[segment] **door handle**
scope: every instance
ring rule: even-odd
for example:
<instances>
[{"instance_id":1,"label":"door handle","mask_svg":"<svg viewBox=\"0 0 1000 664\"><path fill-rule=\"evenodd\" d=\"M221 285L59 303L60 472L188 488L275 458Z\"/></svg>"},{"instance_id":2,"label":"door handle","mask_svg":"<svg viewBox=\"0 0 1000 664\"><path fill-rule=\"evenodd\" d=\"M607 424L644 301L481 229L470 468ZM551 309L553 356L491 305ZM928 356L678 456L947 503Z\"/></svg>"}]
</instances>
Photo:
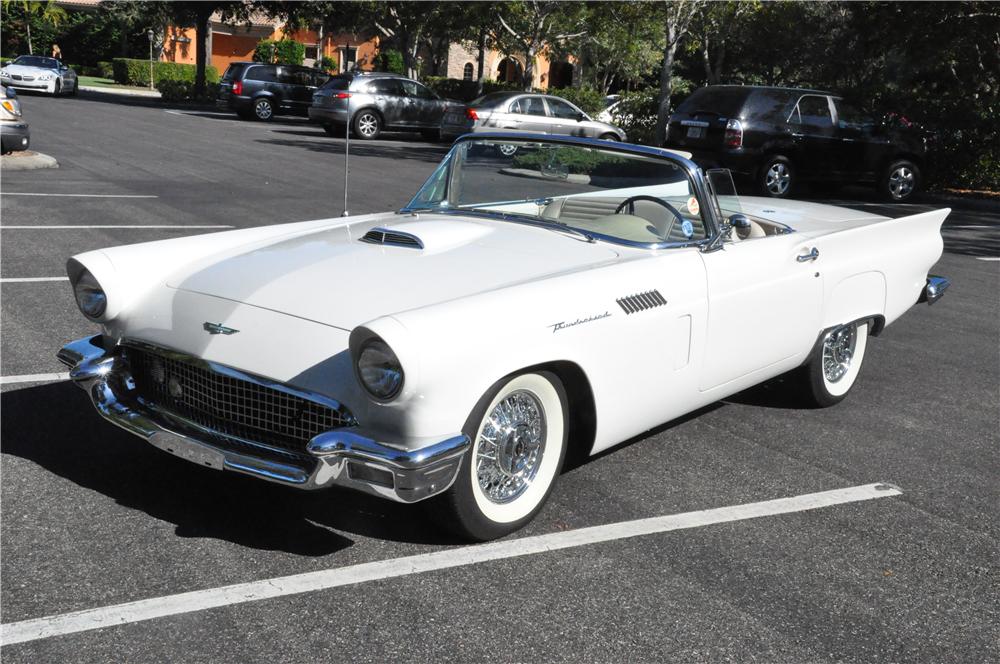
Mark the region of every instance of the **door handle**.
<instances>
[{"instance_id":1,"label":"door handle","mask_svg":"<svg viewBox=\"0 0 1000 664\"><path fill-rule=\"evenodd\" d=\"M856 142L856 139L850 138L842 138L840 139L844 142Z\"/></svg>"},{"instance_id":2,"label":"door handle","mask_svg":"<svg viewBox=\"0 0 1000 664\"><path fill-rule=\"evenodd\" d=\"M797 132L794 132L791 134L793 138L802 138L806 135L805 134Z\"/></svg>"},{"instance_id":3,"label":"door handle","mask_svg":"<svg viewBox=\"0 0 1000 664\"><path fill-rule=\"evenodd\" d=\"M801 255L797 256L796 260L801 263L803 262L814 261L819 258L819 252L817 248L813 247L808 253Z\"/></svg>"}]
</instances>

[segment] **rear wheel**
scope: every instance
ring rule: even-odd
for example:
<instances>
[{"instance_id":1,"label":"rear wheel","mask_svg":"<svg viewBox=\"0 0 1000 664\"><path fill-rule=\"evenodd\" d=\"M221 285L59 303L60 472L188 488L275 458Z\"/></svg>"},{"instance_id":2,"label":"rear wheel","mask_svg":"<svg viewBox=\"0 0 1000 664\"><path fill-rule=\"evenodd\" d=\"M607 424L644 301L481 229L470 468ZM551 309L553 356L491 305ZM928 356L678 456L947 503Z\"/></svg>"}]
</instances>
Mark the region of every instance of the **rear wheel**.
<instances>
[{"instance_id":1,"label":"rear wheel","mask_svg":"<svg viewBox=\"0 0 1000 664\"><path fill-rule=\"evenodd\" d=\"M497 149L503 156L508 157L512 157L518 152L519 146L512 144L506 143L502 143L497 145Z\"/></svg>"},{"instance_id":2,"label":"rear wheel","mask_svg":"<svg viewBox=\"0 0 1000 664\"><path fill-rule=\"evenodd\" d=\"M848 324L834 328L826 332L817 351L807 364L800 370L803 392L811 405L822 407L832 406L844 399L854 384L860 372L867 345L869 325L868 320Z\"/></svg>"},{"instance_id":3,"label":"rear wheel","mask_svg":"<svg viewBox=\"0 0 1000 664\"><path fill-rule=\"evenodd\" d=\"M564 460L567 444L568 401L564 387L558 377L548 372L520 374L495 385L477 404L463 428L472 441L452 488L431 503L443 526L464 538L482 541L498 538L515 531L527 524L541 509L551 492Z\"/></svg>"},{"instance_id":4,"label":"rear wheel","mask_svg":"<svg viewBox=\"0 0 1000 664\"><path fill-rule=\"evenodd\" d=\"M758 185L763 195L778 198L786 198L790 196L797 184L797 174L790 160L786 156L776 155L765 160L760 169L758 177Z\"/></svg>"},{"instance_id":5,"label":"rear wheel","mask_svg":"<svg viewBox=\"0 0 1000 664\"><path fill-rule=\"evenodd\" d=\"M267 98L260 98L254 101L253 112L255 118L262 121L269 121L273 119L274 113L274 106L272 101Z\"/></svg>"},{"instance_id":6,"label":"rear wheel","mask_svg":"<svg viewBox=\"0 0 1000 664\"><path fill-rule=\"evenodd\" d=\"M378 137L382 129L382 122L380 117L376 112L366 109L357 113L353 121L353 128L355 136L364 140L372 140Z\"/></svg>"},{"instance_id":7,"label":"rear wheel","mask_svg":"<svg viewBox=\"0 0 1000 664\"><path fill-rule=\"evenodd\" d=\"M921 182L920 170L912 161L901 159L893 162L886 168L879 182L879 194L888 200L896 202L908 201L917 191Z\"/></svg>"},{"instance_id":8,"label":"rear wheel","mask_svg":"<svg viewBox=\"0 0 1000 664\"><path fill-rule=\"evenodd\" d=\"M619 140L618 136L612 133L606 133L598 137L602 140L617 142Z\"/></svg>"},{"instance_id":9,"label":"rear wheel","mask_svg":"<svg viewBox=\"0 0 1000 664\"><path fill-rule=\"evenodd\" d=\"M77 96L77 95L79 88L79 83L78 79L74 80L72 88L70 92L68 93L72 96Z\"/></svg>"}]
</instances>

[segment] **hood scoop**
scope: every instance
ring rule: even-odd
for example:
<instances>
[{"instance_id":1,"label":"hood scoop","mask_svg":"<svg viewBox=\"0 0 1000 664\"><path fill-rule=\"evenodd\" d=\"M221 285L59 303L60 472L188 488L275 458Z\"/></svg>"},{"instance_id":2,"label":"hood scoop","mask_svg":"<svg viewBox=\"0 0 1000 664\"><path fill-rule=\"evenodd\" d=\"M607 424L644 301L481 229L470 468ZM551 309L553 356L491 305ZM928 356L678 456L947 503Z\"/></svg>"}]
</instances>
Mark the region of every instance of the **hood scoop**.
<instances>
[{"instance_id":1,"label":"hood scoop","mask_svg":"<svg viewBox=\"0 0 1000 664\"><path fill-rule=\"evenodd\" d=\"M468 221L461 221L433 217L413 221L409 221L371 228L359 240L364 243L418 250L433 253L452 249L481 240L492 232L489 226Z\"/></svg>"},{"instance_id":2,"label":"hood scoop","mask_svg":"<svg viewBox=\"0 0 1000 664\"><path fill-rule=\"evenodd\" d=\"M417 249L423 249L424 245L420 238L410 233L388 229L383 227L378 227L370 230L362 237L360 241L372 244L396 246Z\"/></svg>"}]
</instances>

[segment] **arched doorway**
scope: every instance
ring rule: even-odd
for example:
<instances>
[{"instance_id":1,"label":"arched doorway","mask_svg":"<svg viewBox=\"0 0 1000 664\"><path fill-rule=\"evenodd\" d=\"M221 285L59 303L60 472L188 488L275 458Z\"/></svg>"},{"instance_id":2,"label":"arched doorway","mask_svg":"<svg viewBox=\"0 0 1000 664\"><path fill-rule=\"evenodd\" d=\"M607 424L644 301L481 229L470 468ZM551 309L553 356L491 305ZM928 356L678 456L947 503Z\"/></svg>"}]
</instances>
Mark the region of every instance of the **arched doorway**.
<instances>
[{"instance_id":1,"label":"arched doorway","mask_svg":"<svg viewBox=\"0 0 1000 664\"><path fill-rule=\"evenodd\" d=\"M521 83L523 68L519 61L511 57L505 57L499 62L497 70L497 81L506 82Z\"/></svg>"}]
</instances>

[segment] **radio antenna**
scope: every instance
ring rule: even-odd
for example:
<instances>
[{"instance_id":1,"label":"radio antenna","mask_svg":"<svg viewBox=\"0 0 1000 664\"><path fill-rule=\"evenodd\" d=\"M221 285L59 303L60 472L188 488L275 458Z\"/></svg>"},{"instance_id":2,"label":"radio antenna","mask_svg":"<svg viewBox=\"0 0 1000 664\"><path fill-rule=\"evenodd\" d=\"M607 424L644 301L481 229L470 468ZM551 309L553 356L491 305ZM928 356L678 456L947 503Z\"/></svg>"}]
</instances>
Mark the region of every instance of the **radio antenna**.
<instances>
[{"instance_id":1,"label":"radio antenna","mask_svg":"<svg viewBox=\"0 0 1000 664\"><path fill-rule=\"evenodd\" d=\"M345 217L349 216L348 206L349 170L349 161L351 126L352 115L351 112L351 93L348 85L347 100L347 118L345 126L345 162L344 185L344 204L341 216Z\"/></svg>"}]
</instances>

